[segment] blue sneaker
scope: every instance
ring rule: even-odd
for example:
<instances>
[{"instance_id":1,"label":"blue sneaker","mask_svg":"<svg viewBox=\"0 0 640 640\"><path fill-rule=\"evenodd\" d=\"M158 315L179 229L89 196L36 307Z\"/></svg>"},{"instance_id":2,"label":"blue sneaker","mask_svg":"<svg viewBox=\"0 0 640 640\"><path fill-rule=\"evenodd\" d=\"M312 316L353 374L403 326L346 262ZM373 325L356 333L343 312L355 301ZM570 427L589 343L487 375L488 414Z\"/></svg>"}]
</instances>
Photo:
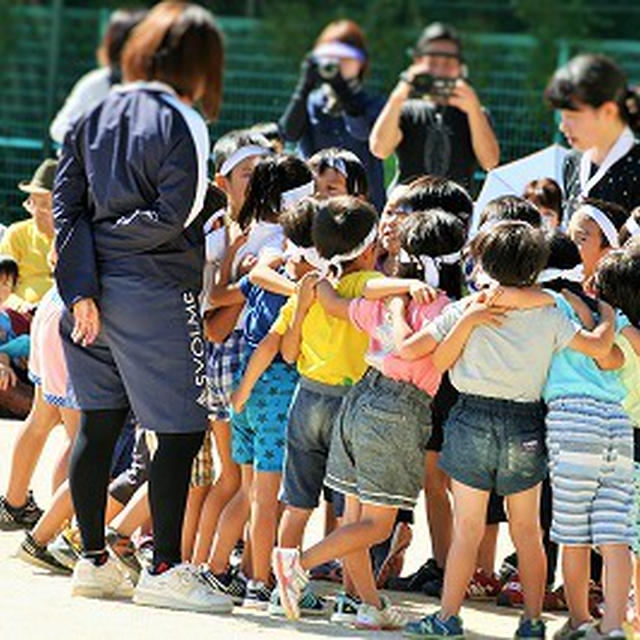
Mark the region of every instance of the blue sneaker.
<instances>
[{"instance_id":1,"label":"blue sneaker","mask_svg":"<svg viewBox=\"0 0 640 640\"><path fill-rule=\"evenodd\" d=\"M464 639L464 632L462 623L462 619L458 616L451 616L445 621L441 620L436 612L417 621L409 623L404 627L403 632L404 637L422 640L445 638Z\"/></svg>"},{"instance_id":2,"label":"blue sneaker","mask_svg":"<svg viewBox=\"0 0 640 640\"><path fill-rule=\"evenodd\" d=\"M546 624L540 619L533 620L529 619L521 618L519 625L514 638L519 640L526 639L542 639L546 638Z\"/></svg>"}]
</instances>

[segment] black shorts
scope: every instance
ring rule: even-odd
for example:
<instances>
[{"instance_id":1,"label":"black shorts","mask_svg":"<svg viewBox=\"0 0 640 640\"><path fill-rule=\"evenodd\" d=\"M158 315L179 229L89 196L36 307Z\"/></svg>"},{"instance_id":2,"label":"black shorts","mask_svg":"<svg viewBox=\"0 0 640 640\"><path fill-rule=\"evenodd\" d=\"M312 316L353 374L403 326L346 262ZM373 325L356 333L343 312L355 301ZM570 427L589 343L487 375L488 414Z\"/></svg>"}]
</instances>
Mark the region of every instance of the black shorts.
<instances>
[{"instance_id":1,"label":"black shorts","mask_svg":"<svg viewBox=\"0 0 640 640\"><path fill-rule=\"evenodd\" d=\"M426 446L426 450L440 452L444 441L444 424L448 416L451 409L458 399L458 392L451 383L448 372L443 375L440 386L433 400L431 408L432 412L432 432Z\"/></svg>"}]
</instances>

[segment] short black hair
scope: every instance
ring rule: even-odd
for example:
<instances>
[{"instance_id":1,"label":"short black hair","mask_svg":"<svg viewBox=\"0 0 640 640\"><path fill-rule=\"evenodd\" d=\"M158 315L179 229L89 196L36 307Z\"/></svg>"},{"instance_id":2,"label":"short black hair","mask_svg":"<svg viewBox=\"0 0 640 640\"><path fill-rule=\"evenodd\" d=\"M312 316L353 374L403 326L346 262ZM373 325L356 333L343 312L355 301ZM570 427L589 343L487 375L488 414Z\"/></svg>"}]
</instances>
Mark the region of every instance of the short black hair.
<instances>
[{"instance_id":1,"label":"short black hair","mask_svg":"<svg viewBox=\"0 0 640 640\"><path fill-rule=\"evenodd\" d=\"M315 216L319 205L318 201L310 197L306 197L301 200L293 207L287 209L281 213L278 220L283 229L285 237L298 247L308 248L313 246L312 230L313 222Z\"/></svg>"},{"instance_id":2,"label":"short black hair","mask_svg":"<svg viewBox=\"0 0 640 640\"><path fill-rule=\"evenodd\" d=\"M243 129L229 131L218 139L215 143L212 150L212 156L215 173L219 173L224 162L234 153L239 149L246 146L253 145L261 147L267 151L271 151L271 147L268 140L264 136L257 132L249 129Z\"/></svg>"},{"instance_id":3,"label":"short black hair","mask_svg":"<svg viewBox=\"0 0 640 640\"><path fill-rule=\"evenodd\" d=\"M17 282L19 274L19 270L17 261L11 256L7 254L0 254L0 275L4 275L10 277L12 281L14 288Z\"/></svg>"},{"instance_id":4,"label":"short black hair","mask_svg":"<svg viewBox=\"0 0 640 640\"><path fill-rule=\"evenodd\" d=\"M365 169L361 161L356 154L348 150L337 147L331 147L320 150L308 159L308 163L312 171L320 176L327 168L335 168L333 163L340 161L344 165L347 175L345 176L348 195L359 195L367 197L368 193L368 181Z\"/></svg>"},{"instance_id":5,"label":"short black hair","mask_svg":"<svg viewBox=\"0 0 640 640\"><path fill-rule=\"evenodd\" d=\"M336 255L348 253L358 246L377 225L378 217L375 209L372 205L353 196L337 196L328 199L320 204L314 218L312 230L313 243L321 257L329 259Z\"/></svg>"},{"instance_id":6,"label":"short black hair","mask_svg":"<svg viewBox=\"0 0 640 640\"><path fill-rule=\"evenodd\" d=\"M433 22L424 28L414 47L409 50L410 55L417 57L424 55L426 49L431 42L441 40L446 40L456 43L460 59L462 58L462 43L457 29L451 25L440 22Z\"/></svg>"},{"instance_id":7,"label":"short black hair","mask_svg":"<svg viewBox=\"0 0 640 640\"><path fill-rule=\"evenodd\" d=\"M415 179L407 185L407 191L398 198L398 205L404 206L413 211L422 211L430 209L441 209L458 217L467 229L473 212L473 202L467 191L456 182L440 176L426 175Z\"/></svg>"},{"instance_id":8,"label":"short black hair","mask_svg":"<svg viewBox=\"0 0 640 640\"><path fill-rule=\"evenodd\" d=\"M521 287L534 285L538 275L547 263L550 250L549 243L544 231L526 222L509 220L499 222L484 231L480 231L472 242L472 253L480 262L484 271L501 285Z\"/></svg>"},{"instance_id":9,"label":"short black hair","mask_svg":"<svg viewBox=\"0 0 640 640\"><path fill-rule=\"evenodd\" d=\"M549 240L549 255L545 269L571 270L581 264L580 254L577 246L566 233L558 229L556 229L547 236ZM568 289L583 299L588 303L587 297L583 295L582 284L561 276L548 280L543 283L544 287L555 291L560 292L564 289Z\"/></svg>"},{"instance_id":10,"label":"short black hair","mask_svg":"<svg viewBox=\"0 0 640 640\"><path fill-rule=\"evenodd\" d=\"M637 293L640 289L640 240L633 238L623 249L611 251L598 262L594 276L595 289L599 297L613 306L621 309L635 327L640 327L640 297Z\"/></svg>"},{"instance_id":11,"label":"short black hair","mask_svg":"<svg viewBox=\"0 0 640 640\"><path fill-rule=\"evenodd\" d=\"M464 224L458 217L441 209L430 209L432 210L414 212L403 220L400 227L400 234L402 246L409 255L437 257L455 253L464 247L466 239L466 232ZM452 264L444 263L439 264L440 286L446 294L455 299L462 297L462 259Z\"/></svg>"},{"instance_id":12,"label":"short black hair","mask_svg":"<svg viewBox=\"0 0 640 640\"><path fill-rule=\"evenodd\" d=\"M537 228L542 227L542 215L536 206L532 202L521 197L510 195L505 195L493 199L487 204L480 215L479 226L481 228L486 224L505 220L518 221L524 221Z\"/></svg>"}]
</instances>

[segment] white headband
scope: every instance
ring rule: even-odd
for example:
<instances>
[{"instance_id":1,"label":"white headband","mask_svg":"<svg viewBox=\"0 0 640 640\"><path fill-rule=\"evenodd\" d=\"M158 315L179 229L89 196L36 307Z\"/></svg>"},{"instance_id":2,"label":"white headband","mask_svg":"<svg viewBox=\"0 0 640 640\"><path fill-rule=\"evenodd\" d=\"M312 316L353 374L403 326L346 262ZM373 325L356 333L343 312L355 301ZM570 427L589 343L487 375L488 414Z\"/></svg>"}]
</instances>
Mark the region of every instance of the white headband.
<instances>
[{"instance_id":1,"label":"white headband","mask_svg":"<svg viewBox=\"0 0 640 640\"><path fill-rule=\"evenodd\" d=\"M355 259L361 255L376 241L377 235L377 225L374 225L371 230L361 243L360 243L352 250L344 254L337 254L327 261L326 267L322 273L322 277L326 276L328 271L332 267L336 269L338 279L342 274L342 269L341 264Z\"/></svg>"},{"instance_id":2,"label":"white headband","mask_svg":"<svg viewBox=\"0 0 640 640\"><path fill-rule=\"evenodd\" d=\"M324 43L320 45L313 50L314 57L319 58L346 58L355 59L361 62L366 61L366 54L360 49L339 41Z\"/></svg>"},{"instance_id":3,"label":"white headband","mask_svg":"<svg viewBox=\"0 0 640 640\"><path fill-rule=\"evenodd\" d=\"M247 145L239 148L235 151L225 160L220 169L219 173L224 176L228 176L236 166L249 157L269 155L272 153L269 149L256 145Z\"/></svg>"},{"instance_id":4,"label":"white headband","mask_svg":"<svg viewBox=\"0 0 640 640\"><path fill-rule=\"evenodd\" d=\"M338 157L328 157L322 160L322 164L327 168L331 168L338 172L346 178L348 178L348 172L347 167L343 159Z\"/></svg>"},{"instance_id":5,"label":"white headband","mask_svg":"<svg viewBox=\"0 0 640 640\"><path fill-rule=\"evenodd\" d=\"M321 272L325 271L329 262L321 257L318 253L315 247L301 247L288 240L287 252L287 256L291 258L302 258L313 267Z\"/></svg>"},{"instance_id":6,"label":"white headband","mask_svg":"<svg viewBox=\"0 0 640 640\"><path fill-rule=\"evenodd\" d=\"M584 204L578 209L592 219L598 226L612 248L619 248L619 244L618 231L606 214L599 209L591 205Z\"/></svg>"},{"instance_id":7,"label":"white headband","mask_svg":"<svg viewBox=\"0 0 640 640\"><path fill-rule=\"evenodd\" d=\"M315 183L312 179L310 182L304 184L284 192L281 195L281 199L280 206L281 210L292 207L299 202L302 198L313 195L315 191Z\"/></svg>"},{"instance_id":8,"label":"white headband","mask_svg":"<svg viewBox=\"0 0 640 640\"><path fill-rule=\"evenodd\" d=\"M625 223L625 226L627 230L632 236L636 236L640 235L640 226L633 216L630 216Z\"/></svg>"},{"instance_id":9,"label":"white headband","mask_svg":"<svg viewBox=\"0 0 640 640\"><path fill-rule=\"evenodd\" d=\"M461 252L457 251L452 253L434 257L425 255L418 256L423 267L424 273L424 278L426 283L433 287L438 287L440 283L440 266L443 264L447 264L452 265L458 263L461 259Z\"/></svg>"},{"instance_id":10,"label":"white headband","mask_svg":"<svg viewBox=\"0 0 640 640\"><path fill-rule=\"evenodd\" d=\"M583 266L580 262L579 264L570 269L548 268L543 270L538 276L537 283L541 284L550 282L559 279L567 280L571 282L582 283L584 279L584 271Z\"/></svg>"}]
</instances>

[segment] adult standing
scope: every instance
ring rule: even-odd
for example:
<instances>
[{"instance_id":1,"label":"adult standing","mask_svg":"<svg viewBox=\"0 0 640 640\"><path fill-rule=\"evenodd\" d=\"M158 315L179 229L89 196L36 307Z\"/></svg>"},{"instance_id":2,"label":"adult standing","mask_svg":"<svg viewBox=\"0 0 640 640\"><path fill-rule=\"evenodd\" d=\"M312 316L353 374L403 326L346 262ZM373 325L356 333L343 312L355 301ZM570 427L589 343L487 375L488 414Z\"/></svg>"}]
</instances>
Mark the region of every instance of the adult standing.
<instances>
[{"instance_id":1,"label":"adult standing","mask_svg":"<svg viewBox=\"0 0 640 640\"><path fill-rule=\"evenodd\" d=\"M461 42L455 28L441 23L433 23L425 28L412 51L413 64L400 75L400 80L390 95L371 132L370 149L375 156L384 159L395 152L398 160L398 182L402 183L425 174L435 175L453 179L469 190L477 163L486 171L495 167L499 160L499 145L486 112L473 88L466 79L466 68L463 61ZM426 88L424 80L433 82L432 88Z\"/></svg>"},{"instance_id":2,"label":"adult standing","mask_svg":"<svg viewBox=\"0 0 640 640\"><path fill-rule=\"evenodd\" d=\"M279 126L283 136L286 140L298 143L298 148L304 159L327 147L340 147L351 151L357 155L365 167L369 184L369 198L380 212L385 202L383 165L369 150L368 142L371 129L384 103L383 97L364 90L363 80L369 69L369 58L365 36L360 26L351 20L338 20L327 25L316 40L314 48L303 60L299 82L279 122Z\"/></svg>"},{"instance_id":3,"label":"adult standing","mask_svg":"<svg viewBox=\"0 0 640 640\"><path fill-rule=\"evenodd\" d=\"M133 598L138 604L210 611L229 611L232 602L205 587L194 567L181 563L180 538L192 460L202 443L207 423L204 348L198 302L204 254L201 213L207 185L208 132L203 119L191 106L196 102L209 119L217 115L221 99L223 52L222 35L209 12L198 6L169 0L156 5L132 33L123 51L122 64L125 85L113 90L99 106L78 121L65 138L54 190L54 209L59 257L55 273L59 291L69 310L61 321L61 332L70 375L82 410L82 424L73 449L69 473L73 500L85 553L74 569L72 594L99 597L128 596L134 591L128 577L104 549L104 515L110 464L114 445L131 406L144 428L156 431L158 445L150 468L149 495L154 531L154 565L141 576Z\"/></svg>"},{"instance_id":4,"label":"adult standing","mask_svg":"<svg viewBox=\"0 0 640 640\"><path fill-rule=\"evenodd\" d=\"M556 71L545 91L545 96L549 104L560 111L560 128L573 150L566 156L563 175L565 196L564 219L565 224L585 197L595 198L621 205L628 213L640 203L640 145L634 136L640 128L640 101L636 93L628 87L625 74L616 62L602 55L584 54L575 57Z\"/></svg>"}]
</instances>

